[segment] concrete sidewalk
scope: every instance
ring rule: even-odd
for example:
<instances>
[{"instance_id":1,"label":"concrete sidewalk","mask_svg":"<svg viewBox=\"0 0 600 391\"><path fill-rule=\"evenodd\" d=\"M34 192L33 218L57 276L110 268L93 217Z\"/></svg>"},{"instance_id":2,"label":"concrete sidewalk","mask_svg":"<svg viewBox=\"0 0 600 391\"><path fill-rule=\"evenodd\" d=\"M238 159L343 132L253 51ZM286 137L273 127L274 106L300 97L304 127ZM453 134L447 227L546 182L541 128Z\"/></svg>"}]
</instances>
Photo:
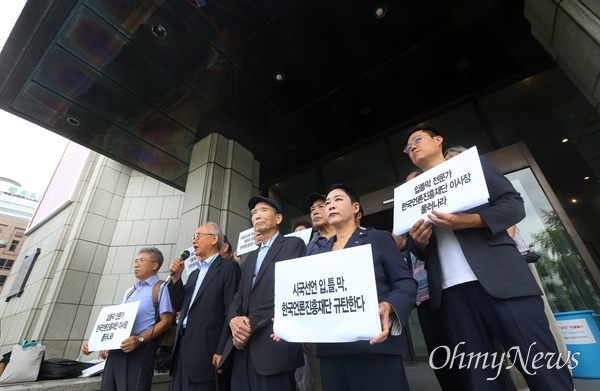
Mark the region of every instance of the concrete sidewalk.
<instances>
[{"instance_id":1,"label":"concrete sidewalk","mask_svg":"<svg viewBox=\"0 0 600 391\"><path fill-rule=\"evenodd\" d=\"M404 362L406 372L411 391L441 391L432 369L431 369L426 361L420 361L416 362ZM600 379L576 379L574 381L576 391L600 391Z\"/></svg>"}]
</instances>

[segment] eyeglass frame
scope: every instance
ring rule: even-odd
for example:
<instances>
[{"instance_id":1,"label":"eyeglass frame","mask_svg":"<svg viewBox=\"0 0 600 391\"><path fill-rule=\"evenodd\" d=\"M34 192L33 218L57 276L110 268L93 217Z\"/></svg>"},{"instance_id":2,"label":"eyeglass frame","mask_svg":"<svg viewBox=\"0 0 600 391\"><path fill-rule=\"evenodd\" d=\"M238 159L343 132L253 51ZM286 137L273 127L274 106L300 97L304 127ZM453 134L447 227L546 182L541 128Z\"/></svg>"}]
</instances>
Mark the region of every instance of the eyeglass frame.
<instances>
[{"instance_id":1,"label":"eyeglass frame","mask_svg":"<svg viewBox=\"0 0 600 391\"><path fill-rule=\"evenodd\" d=\"M142 258L137 258L135 259L134 260L134 265L140 263L148 261L148 259ZM153 260L149 260L152 262L157 262L159 261Z\"/></svg>"},{"instance_id":2,"label":"eyeglass frame","mask_svg":"<svg viewBox=\"0 0 600 391\"><path fill-rule=\"evenodd\" d=\"M197 233L199 234L194 234L191 239L192 241L196 241L202 236L210 236L219 235L215 233Z\"/></svg>"},{"instance_id":3,"label":"eyeglass frame","mask_svg":"<svg viewBox=\"0 0 600 391\"><path fill-rule=\"evenodd\" d=\"M408 142L403 151L405 154L409 154L409 153L413 146L418 144L424 135L424 133L419 133L421 134L418 134L414 137L412 142Z\"/></svg>"}]
</instances>

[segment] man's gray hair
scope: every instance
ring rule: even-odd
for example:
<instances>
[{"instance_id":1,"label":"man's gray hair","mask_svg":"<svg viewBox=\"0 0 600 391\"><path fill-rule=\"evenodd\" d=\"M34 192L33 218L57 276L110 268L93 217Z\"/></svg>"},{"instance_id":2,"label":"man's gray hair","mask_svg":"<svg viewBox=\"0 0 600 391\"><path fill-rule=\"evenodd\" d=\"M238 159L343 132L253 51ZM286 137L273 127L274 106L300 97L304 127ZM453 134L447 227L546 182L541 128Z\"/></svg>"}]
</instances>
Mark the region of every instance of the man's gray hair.
<instances>
[{"instance_id":1,"label":"man's gray hair","mask_svg":"<svg viewBox=\"0 0 600 391\"><path fill-rule=\"evenodd\" d=\"M205 225L210 227L210 233L216 235L218 235L218 239L217 246L218 250L220 250L224 241L224 235L217 224L213 222L208 222L203 225Z\"/></svg>"},{"instance_id":2,"label":"man's gray hair","mask_svg":"<svg viewBox=\"0 0 600 391\"><path fill-rule=\"evenodd\" d=\"M153 261L158 263L159 265L158 271L161 268L164 260L163 254L162 253L158 248L154 247L146 247L144 248L143 248L138 251L138 255L142 253L149 253L152 255Z\"/></svg>"},{"instance_id":3,"label":"man's gray hair","mask_svg":"<svg viewBox=\"0 0 600 391\"><path fill-rule=\"evenodd\" d=\"M446 150L443 155L444 157L451 152L455 152L459 154L463 152L467 151L467 148L463 146L452 146Z\"/></svg>"}]
</instances>

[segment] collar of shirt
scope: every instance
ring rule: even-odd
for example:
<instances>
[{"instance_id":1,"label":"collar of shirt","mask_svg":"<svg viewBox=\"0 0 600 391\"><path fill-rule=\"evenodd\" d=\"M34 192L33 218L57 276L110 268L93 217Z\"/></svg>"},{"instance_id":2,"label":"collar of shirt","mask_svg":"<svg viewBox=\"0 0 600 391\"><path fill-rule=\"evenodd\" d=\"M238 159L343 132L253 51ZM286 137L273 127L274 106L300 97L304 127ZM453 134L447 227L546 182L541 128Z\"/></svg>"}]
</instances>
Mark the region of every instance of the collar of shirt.
<instances>
[{"instance_id":1,"label":"collar of shirt","mask_svg":"<svg viewBox=\"0 0 600 391\"><path fill-rule=\"evenodd\" d=\"M147 285L152 286L159 280L158 275L153 275L153 276L142 282L140 282L138 281L134 286L134 287L137 291L143 285Z\"/></svg>"},{"instance_id":2,"label":"collar of shirt","mask_svg":"<svg viewBox=\"0 0 600 391\"><path fill-rule=\"evenodd\" d=\"M279 234L279 232L276 232L266 243L262 243L260 248L262 251L263 247L267 249L270 248L274 241L277 237Z\"/></svg>"},{"instance_id":3,"label":"collar of shirt","mask_svg":"<svg viewBox=\"0 0 600 391\"><path fill-rule=\"evenodd\" d=\"M212 263L216 258L219 254L219 252L218 252L205 259L207 260L201 261L199 259L199 266L197 267L201 267L205 264L208 269L210 267Z\"/></svg>"}]
</instances>

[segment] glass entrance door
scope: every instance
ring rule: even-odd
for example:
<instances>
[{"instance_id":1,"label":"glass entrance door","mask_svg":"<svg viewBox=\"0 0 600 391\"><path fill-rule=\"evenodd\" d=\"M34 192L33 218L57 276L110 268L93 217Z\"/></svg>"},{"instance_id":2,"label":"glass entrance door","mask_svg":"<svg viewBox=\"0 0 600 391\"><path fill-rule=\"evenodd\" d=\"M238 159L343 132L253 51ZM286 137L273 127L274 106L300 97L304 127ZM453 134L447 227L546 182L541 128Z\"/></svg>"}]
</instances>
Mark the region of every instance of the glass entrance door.
<instances>
[{"instance_id":1,"label":"glass entrance door","mask_svg":"<svg viewBox=\"0 0 600 391\"><path fill-rule=\"evenodd\" d=\"M530 167L527 167L505 175L521 195L525 202L526 218L517 225L530 250L536 252L540 257L539 261L535 264L543 286L546 297L553 312L562 312L591 309L600 314L600 292L582 258L555 210L550 203Z\"/></svg>"}]
</instances>

